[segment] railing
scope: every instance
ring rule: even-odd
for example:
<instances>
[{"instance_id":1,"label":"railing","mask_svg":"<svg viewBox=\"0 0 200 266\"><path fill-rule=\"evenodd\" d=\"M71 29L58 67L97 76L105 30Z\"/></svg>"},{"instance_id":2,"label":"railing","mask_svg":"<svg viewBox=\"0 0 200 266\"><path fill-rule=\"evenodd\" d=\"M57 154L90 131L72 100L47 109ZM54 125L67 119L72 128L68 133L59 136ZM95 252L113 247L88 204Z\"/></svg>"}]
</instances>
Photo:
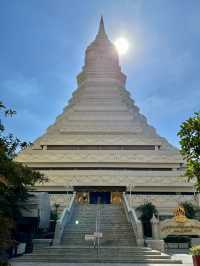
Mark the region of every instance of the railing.
<instances>
[{"instance_id":1,"label":"railing","mask_svg":"<svg viewBox=\"0 0 200 266\"><path fill-rule=\"evenodd\" d=\"M101 215L100 204L98 203L97 202L96 218L96 223L94 237L95 235L94 242L94 248L98 249L97 250L97 256L99 256L100 252L100 235L101 219Z\"/></svg>"},{"instance_id":2,"label":"railing","mask_svg":"<svg viewBox=\"0 0 200 266\"><path fill-rule=\"evenodd\" d=\"M125 192L123 194L123 204L127 218L131 224L133 228L134 233L136 238L136 242L138 246L144 246L143 230L141 221L138 219L135 211L133 207L132 209L130 206L127 198Z\"/></svg>"},{"instance_id":3,"label":"railing","mask_svg":"<svg viewBox=\"0 0 200 266\"><path fill-rule=\"evenodd\" d=\"M74 192L69 204L63 211L62 215L61 215L60 219L57 220L55 231L53 243L53 245L59 245L61 241L63 235L64 229L66 225L69 221L71 217L72 212L74 204L74 200L76 195L76 193Z\"/></svg>"}]
</instances>

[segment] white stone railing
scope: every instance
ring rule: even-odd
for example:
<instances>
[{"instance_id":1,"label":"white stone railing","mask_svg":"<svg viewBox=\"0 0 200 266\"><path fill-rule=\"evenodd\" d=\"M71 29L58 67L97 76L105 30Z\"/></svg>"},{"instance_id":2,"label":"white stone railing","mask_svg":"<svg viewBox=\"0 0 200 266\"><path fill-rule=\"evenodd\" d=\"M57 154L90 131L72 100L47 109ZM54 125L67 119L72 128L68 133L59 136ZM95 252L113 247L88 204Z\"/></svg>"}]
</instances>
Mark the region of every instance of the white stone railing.
<instances>
[{"instance_id":1,"label":"white stone railing","mask_svg":"<svg viewBox=\"0 0 200 266\"><path fill-rule=\"evenodd\" d=\"M68 206L64 209L62 214L60 218L60 219L57 220L55 231L53 243L53 245L59 245L61 241L63 235L64 229L69 220L70 220L74 205L76 193L74 192L70 202Z\"/></svg>"},{"instance_id":2,"label":"white stone railing","mask_svg":"<svg viewBox=\"0 0 200 266\"><path fill-rule=\"evenodd\" d=\"M135 234L136 240L136 242L138 246L144 246L144 243L143 230L141 221L138 219L135 211L134 208L130 208L129 203L126 196L125 191L123 194L123 204L127 218L132 225Z\"/></svg>"}]
</instances>

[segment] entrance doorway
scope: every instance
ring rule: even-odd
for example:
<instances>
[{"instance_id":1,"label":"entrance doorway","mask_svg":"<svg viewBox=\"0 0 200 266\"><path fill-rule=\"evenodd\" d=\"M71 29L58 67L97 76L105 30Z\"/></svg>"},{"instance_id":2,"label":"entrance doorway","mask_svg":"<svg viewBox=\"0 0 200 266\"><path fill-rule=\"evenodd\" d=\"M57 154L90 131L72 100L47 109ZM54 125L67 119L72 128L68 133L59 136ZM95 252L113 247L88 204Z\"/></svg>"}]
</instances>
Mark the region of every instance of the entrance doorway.
<instances>
[{"instance_id":1,"label":"entrance doorway","mask_svg":"<svg viewBox=\"0 0 200 266\"><path fill-rule=\"evenodd\" d=\"M105 204L121 204L122 200L122 194L125 190L126 192L126 187L114 186L75 186L73 191L76 191L76 199L78 203L85 204L83 203L92 204L98 204L96 203Z\"/></svg>"},{"instance_id":2,"label":"entrance doorway","mask_svg":"<svg viewBox=\"0 0 200 266\"><path fill-rule=\"evenodd\" d=\"M100 191L96 191L94 192L90 192L90 196L89 198L90 200L90 204L98 204L96 203L103 204L110 204L111 202L111 192L104 192Z\"/></svg>"}]
</instances>

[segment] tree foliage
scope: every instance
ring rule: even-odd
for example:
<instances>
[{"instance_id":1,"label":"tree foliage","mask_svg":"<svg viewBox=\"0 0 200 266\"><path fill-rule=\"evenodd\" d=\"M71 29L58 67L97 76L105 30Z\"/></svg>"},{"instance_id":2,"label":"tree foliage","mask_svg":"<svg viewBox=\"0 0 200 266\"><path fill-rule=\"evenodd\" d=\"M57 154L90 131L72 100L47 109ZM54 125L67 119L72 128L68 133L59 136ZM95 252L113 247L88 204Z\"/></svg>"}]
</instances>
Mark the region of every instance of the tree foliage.
<instances>
[{"instance_id":1,"label":"tree foliage","mask_svg":"<svg viewBox=\"0 0 200 266\"><path fill-rule=\"evenodd\" d=\"M140 214L140 218L143 222L150 221L152 219L153 215L157 216L158 214L158 212L155 206L155 204L154 206L151 202L147 202L141 205L136 208L136 211L140 212L141 216Z\"/></svg>"},{"instance_id":2,"label":"tree foliage","mask_svg":"<svg viewBox=\"0 0 200 266\"><path fill-rule=\"evenodd\" d=\"M196 209L194 205L190 202L184 201L186 202L183 202L182 201L181 206L184 208L186 217L190 219L194 219L196 214Z\"/></svg>"},{"instance_id":3,"label":"tree foliage","mask_svg":"<svg viewBox=\"0 0 200 266\"><path fill-rule=\"evenodd\" d=\"M25 205L26 200L30 197L30 192L36 182L42 182L46 181L45 176L38 172L32 170L26 166L13 160L17 153L28 146L27 142L22 142L11 134L6 134L5 128L2 122L2 116L12 116L17 113L12 110L5 107L1 101L0 103L0 250L4 249L10 245L11 245L13 240L11 236L11 231L15 229L15 224L21 216L21 212Z\"/></svg>"},{"instance_id":4,"label":"tree foliage","mask_svg":"<svg viewBox=\"0 0 200 266\"><path fill-rule=\"evenodd\" d=\"M187 163L186 173L185 173L188 178L188 181L192 180L190 179L195 179L195 186L197 191L200 191L200 112L198 112L194 114L194 116L189 118L189 119L182 123L180 130L178 133L179 138L180 136L181 153L186 161Z\"/></svg>"}]
</instances>

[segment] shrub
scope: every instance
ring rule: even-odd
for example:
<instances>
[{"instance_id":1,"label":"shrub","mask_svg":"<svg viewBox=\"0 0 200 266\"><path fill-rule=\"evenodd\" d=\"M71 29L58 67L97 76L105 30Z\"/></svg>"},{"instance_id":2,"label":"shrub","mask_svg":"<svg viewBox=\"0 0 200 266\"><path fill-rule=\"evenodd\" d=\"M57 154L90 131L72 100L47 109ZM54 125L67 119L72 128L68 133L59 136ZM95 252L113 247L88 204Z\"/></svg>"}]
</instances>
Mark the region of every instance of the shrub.
<instances>
[{"instance_id":1,"label":"shrub","mask_svg":"<svg viewBox=\"0 0 200 266\"><path fill-rule=\"evenodd\" d=\"M195 256L199 256L200 254L200 245L199 245L192 247L190 250L192 255Z\"/></svg>"}]
</instances>

